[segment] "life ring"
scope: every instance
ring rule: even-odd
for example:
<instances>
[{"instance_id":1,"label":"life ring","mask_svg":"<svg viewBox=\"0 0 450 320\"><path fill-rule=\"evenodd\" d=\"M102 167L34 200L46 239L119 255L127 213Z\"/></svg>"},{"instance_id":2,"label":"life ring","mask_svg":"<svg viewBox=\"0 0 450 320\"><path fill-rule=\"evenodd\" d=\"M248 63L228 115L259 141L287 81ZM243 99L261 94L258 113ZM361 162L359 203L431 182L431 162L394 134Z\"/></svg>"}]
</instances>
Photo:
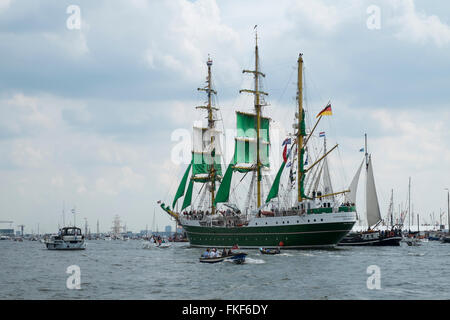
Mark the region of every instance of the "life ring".
<instances>
[{"instance_id":1,"label":"life ring","mask_svg":"<svg viewBox=\"0 0 450 320\"><path fill-rule=\"evenodd\" d=\"M280 247L284 246L284 242L282 241L280 241L279 244Z\"/></svg>"}]
</instances>

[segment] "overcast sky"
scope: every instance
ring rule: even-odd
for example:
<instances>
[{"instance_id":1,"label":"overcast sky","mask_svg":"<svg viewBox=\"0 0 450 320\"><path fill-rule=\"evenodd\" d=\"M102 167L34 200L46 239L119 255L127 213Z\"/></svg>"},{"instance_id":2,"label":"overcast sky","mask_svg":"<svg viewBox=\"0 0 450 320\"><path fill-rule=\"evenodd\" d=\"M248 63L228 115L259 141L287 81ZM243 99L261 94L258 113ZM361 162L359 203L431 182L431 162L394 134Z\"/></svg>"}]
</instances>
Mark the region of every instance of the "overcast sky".
<instances>
[{"instance_id":1,"label":"overcast sky","mask_svg":"<svg viewBox=\"0 0 450 320\"><path fill-rule=\"evenodd\" d=\"M295 110L296 61L300 51L304 54L306 106L312 118L331 99L334 115L325 119L318 130L326 131L330 144L339 143L339 150L330 160L340 186L348 185L362 158L364 132L368 133L382 215L386 214L391 189L393 189L397 207L406 201L408 177L412 176L412 200L415 212L428 221L433 212L437 221L440 208L447 208L445 187L450 187L450 2L406 0L338 1L313 0L245 1L180 0L156 1L133 0L95 1L34 1L0 0L0 220L14 220L14 225L25 224L25 232L36 231L39 222L41 232L56 232L64 201L67 212L76 205L78 223L87 218L92 232L98 219L101 231L109 231L116 213L131 231L139 231L152 226L154 209L159 230L172 223L156 204L157 199L171 204L176 187L187 165L172 162L172 151L177 142L170 139L176 129L190 129L202 116L195 108L206 100L196 89L205 82L207 54L213 59L214 86L218 92L217 105L221 108L224 128L233 128L235 109L250 110L252 106L239 97L238 91L249 83L242 71L253 67L254 28L257 24L262 71L266 73L264 88L269 94L266 114L274 119L274 127L289 130ZM81 23L79 30L73 22L72 4L80 8ZM376 13L379 8L380 18L377 26Z\"/></svg>"}]
</instances>

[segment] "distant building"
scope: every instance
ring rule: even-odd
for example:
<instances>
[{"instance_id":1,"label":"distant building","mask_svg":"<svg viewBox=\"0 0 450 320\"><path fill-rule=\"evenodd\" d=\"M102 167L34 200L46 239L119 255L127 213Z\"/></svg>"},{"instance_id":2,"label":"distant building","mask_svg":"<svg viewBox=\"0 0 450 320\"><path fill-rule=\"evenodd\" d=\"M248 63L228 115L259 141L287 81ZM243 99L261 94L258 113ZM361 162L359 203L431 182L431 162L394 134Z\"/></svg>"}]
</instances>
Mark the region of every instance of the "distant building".
<instances>
[{"instance_id":1,"label":"distant building","mask_svg":"<svg viewBox=\"0 0 450 320\"><path fill-rule=\"evenodd\" d=\"M148 232L148 235L152 235L152 230L141 230L139 234L141 235L139 236L146 236Z\"/></svg>"},{"instance_id":2,"label":"distant building","mask_svg":"<svg viewBox=\"0 0 450 320\"><path fill-rule=\"evenodd\" d=\"M172 226L169 225L165 227L165 232L167 235L171 234L172 230Z\"/></svg>"},{"instance_id":3,"label":"distant building","mask_svg":"<svg viewBox=\"0 0 450 320\"><path fill-rule=\"evenodd\" d=\"M14 236L14 229L0 229L0 235L9 236Z\"/></svg>"}]
</instances>

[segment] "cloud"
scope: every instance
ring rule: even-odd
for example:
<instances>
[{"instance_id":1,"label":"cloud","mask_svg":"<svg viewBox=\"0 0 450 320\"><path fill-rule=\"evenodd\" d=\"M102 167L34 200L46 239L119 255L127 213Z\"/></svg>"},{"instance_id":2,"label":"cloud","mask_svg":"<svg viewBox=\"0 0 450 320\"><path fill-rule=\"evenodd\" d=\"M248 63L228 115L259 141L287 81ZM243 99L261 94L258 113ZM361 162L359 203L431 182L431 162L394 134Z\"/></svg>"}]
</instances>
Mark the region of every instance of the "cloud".
<instances>
[{"instance_id":1,"label":"cloud","mask_svg":"<svg viewBox=\"0 0 450 320\"><path fill-rule=\"evenodd\" d=\"M450 26L442 22L437 15L428 15L423 12L417 12L414 0L400 0L393 3L395 9L400 12L400 16L390 23L399 29L395 35L398 39L410 42L424 45L430 42L439 47L446 46L450 41Z\"/></svg>"},{"instance_id":2,"label":"cloud","mask_svg":"<svg viewBox=\"0 0 450 320\"><path fill-rule=\"evenodd\" d=\"M2 10L6 10L10 5L11 4L11 0L0 0L0 11Z\"/></svg>"},{"instance_id":3,"label":"cloud","mask_svg":"<svg viewBox=\"0 0 450 320\"><path fill-rule=\"evenodd\" d=\"M450 69L446 5L411 1L379 1L382 25L380 30L369 30L366 25L367 8L373 2L284 0L275 3L271 1L140 1L101 1L80 1L82 30L67 30L67 2L33 2L1 1L0 6L0 170L2 175L1 194L12 201L1 202L1 212L17 212L17 220L37 221L38 217L28 214L38 208L49 213L49 231L54 231L62 202L76 204L91 222L100 219L103 226L110 225L114 213L125 212L130 226L138 230L158 199L170 202L186 166L173 164L170 158L175 141L171 141L171 133L177 129L191 130L195 121L204 120L204 113L194 108L205 103L206 96L196 88L204 86L207 72L206 61L209 54L213 60L213 82L219 94L215 104L220 107L218 127L227 130L235 127L235 110L252 111L253 96L238 93L239 89L252 89L253 79L241 70L254 68L254 25L258 25L260 65L266 76L262 82L269 95L264 112L274 120L273 127L285 132L290 132L296 105L296 62L299 52L305 53L305 105L308 109L308 123L313 124L317 113L331 98L334 116L322 120L319 130L326 131L329 145L340 143L339 151L331 156L337 187L346 187L360 161L364 132L369 133L369 147L373 155L378 191L386 194L392 187L403 193L409 174L416 182L417 195L447 183L450 141L445 125L449 120L448 76ZM416 199L416 208L425 211L443 201L436 195ZM272 137L273 171L277 169L280 158L279 142L285 133ZM170 223L166 216L156 215L160 223ZM314 146L317 154L323 142L317 141ZM233 153L227 152L227 162Z\"/></svg>"}]
</instances>

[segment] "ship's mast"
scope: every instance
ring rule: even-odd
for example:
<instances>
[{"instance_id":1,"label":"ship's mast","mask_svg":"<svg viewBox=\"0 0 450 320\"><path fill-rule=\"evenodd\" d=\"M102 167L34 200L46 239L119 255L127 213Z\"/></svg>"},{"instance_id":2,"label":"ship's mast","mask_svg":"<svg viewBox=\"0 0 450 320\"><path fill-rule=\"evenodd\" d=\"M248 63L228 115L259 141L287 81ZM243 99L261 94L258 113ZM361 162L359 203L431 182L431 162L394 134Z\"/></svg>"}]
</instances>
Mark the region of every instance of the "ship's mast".
<instances>
[{"instance_id":1,"label":"ship's mast","mask_svg":"<svg viewBox=\"0 0 450 320\"><path fill-rule=\"evenodd\" d=\"M303 99L302 80L303 60L301 52L298 59L298 79L297 86L298 94L297 98L298 100L298 126L297 137L298 141L297 148L298 153L297 157L298 161L298 202L302 202L303 176L302 164L303 160L302 156L304 151L303 144L303 135L304 133L302 127L303 122L304 124L303 113Z\"/></svg>"},{"instance_id":2,"label":"ship's mast","mask_svg":"<svg viewBox=\"0 0 450 320\"><path fill-rule=\"evenodd\" d=\"M409 222L409 233L411 230L411 206L410 202L411 192L411 177L409 177L408 194L408 210L409 220L408 218Z\"/></svg>"},{"instance_id":3,"label":"ship's mast","mask_svg":"<svg viewBox=\"0 0 450 320\"><path fill-rule=\"evenodd\" d=\"M366 170L367 172L369 162L368 161L368 157L367 142L367 134L365 134L365 152L366 166Z\"/></svg>"},{"instance_id":4,"label":"ship's mast","mask_svg":"<svg viewBox=\"0 0 450 320\"><path fill-rule=\"evenodd\" d=\"M239 93L245 92L254 94L254 106L256 114L256 128L257 142L256 146L257 158L256 164L257 178L257 207L259 208L261 205L261 179L262 181L261 168L262 166L260 154L260 140L261 132L260 134L261 124L261 108L260 95L269 95L264 92L259 90L259 76L265 77L264 73L260 72L259 67L258 37L256 30L255 37L255 70L243 70L243 73L254 73L254 90L242 89Z\"/></svg>"},{"instance_id":5,"label":"ship's mast","mask_svg":"<svg viewBox=\"0 0 450 320\"><path fill-rule=\"evenodd\" d=\"M198 88L198 90L207 92L208 99L207 106L202 106L197 108L202 108L207 110L208 114L208 128L211 134L210 142L213 149L211 156L211 163L209 173L209 179L211 183L210 193L211 195L211 214L214 215L216 207L214 203L215 201L215 188L216 172L214 164L215 164L214 160L215 156L215 146L214 144L215 140L215 136L213 131L215 127L215 121L213 118L213 112L212 101L212 94L216 94L216 91L212 89L212 85L211 68L213 63L209 56L208 58L207 65L208 68L207 85L205 88Z\"/></svg>"},{"instance_id":6,"label":"ship's mast","mask_svg":"<svg viewBox=\"0 0 450 320\"><path fill-rule=\"evenodd\" d=\"M261 172L260 149L260 136L261 118L260 120L261 114L261 110L259 90L259 80L258 71L259 61L257 37L257 33L256 32L255 42L256 40L255 47L255 77L254 75L255 83L254 89L255 91L255 98L254 103L256 112L257 124L257 164L257 207L259 208L261 205Z\"/></svg>"}]
</instances>

